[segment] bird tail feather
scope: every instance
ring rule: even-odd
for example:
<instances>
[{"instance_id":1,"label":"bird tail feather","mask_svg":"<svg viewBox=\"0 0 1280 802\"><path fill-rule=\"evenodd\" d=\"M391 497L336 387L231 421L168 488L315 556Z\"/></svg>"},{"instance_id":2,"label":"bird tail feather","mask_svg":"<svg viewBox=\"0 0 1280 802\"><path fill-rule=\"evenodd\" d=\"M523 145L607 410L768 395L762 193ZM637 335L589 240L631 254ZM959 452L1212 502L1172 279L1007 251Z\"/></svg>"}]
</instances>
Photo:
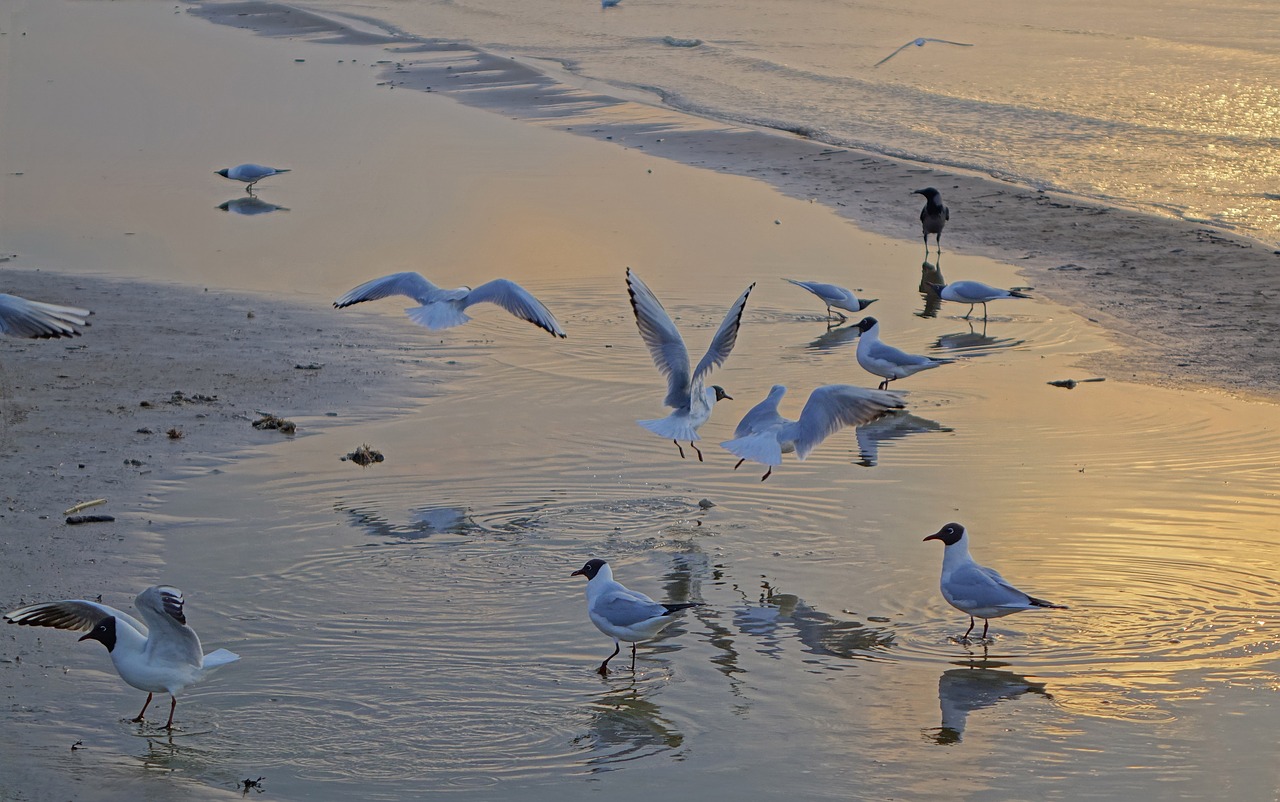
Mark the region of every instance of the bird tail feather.
<instances>
[{"instance_id":1,"label":"bird tail feather","mask_svg":"<svg viewBox=\"0 0 1280 802\"><path fill-rule=\"evenodd\" d=\"M681 418L673 416L669 416L661 419L643 420L635 421L642 427L664 438L684 442L693 442L701 439L697 432L690 424L687 418Z\"/></svg>"},{"instance_id":2,"label":"bird tail feather","mask_svg":"<svg viewBox=\"0 0 1280 802\"><path fill-rule=\"evenodd\" d=\"M239 660L240 656L226 649L221 648L203 656L203 668L206 670L211 670L235 661Z\"/></svg>"},{"instance_id":3,"label":"bird tail feather","mask_svg":"<svg viewBox=\"0 0 1280 802\"><path fill-rule=\"evenodd\" d=\"M432 330L441 330L451 328L465 323L471 319L465 312L451 304L444 304L434 303L407 309L406 313L413 322Z\"/></svg>"},{"instance_id":4,"label":"bird tail feather","mask_svg":"<svg viewBox=\"0 0 1280 802\"><path fill-rule=\"evenodd\" d=\"M762 464L771 466L780 465L782 461L782 454L781 447L775 434L771 432L764 432L745 436L722 442L721 446L739 458L751 460Z\"/></svg>"},{"instance_id":5,"label":"bird tail feather","mask_svg":"<svg viewBox=\"0 0 1280 802\"><path fill-rule=\"evenodd\" d=\"M1034 606L1037 607L1052 609L1070 609L1066 606L1053 603L1034 597L1028 596L1029 603Z\"/></svg>"}]
</instances>

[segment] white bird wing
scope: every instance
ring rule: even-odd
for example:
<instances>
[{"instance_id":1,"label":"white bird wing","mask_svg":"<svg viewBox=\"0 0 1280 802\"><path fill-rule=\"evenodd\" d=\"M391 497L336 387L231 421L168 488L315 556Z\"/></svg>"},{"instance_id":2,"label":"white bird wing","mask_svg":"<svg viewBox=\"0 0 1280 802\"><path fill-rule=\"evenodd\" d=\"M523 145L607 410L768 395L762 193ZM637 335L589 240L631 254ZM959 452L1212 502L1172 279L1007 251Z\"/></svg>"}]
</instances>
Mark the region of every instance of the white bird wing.
<instances>
[{"instance_id":1,"label":"white bird wing","mask_svg":"<svg viewBox=\"0 0 1280 802\"><path fill-rule=\"evenodd\" d=\"M357 303L399 295L407 296L425 305L435 300L435 295L440 289L418 273L409 271L393 274L368 281L356 287L334 302L334 308L343 308Z\"/></svg>"},{"instance_id":2,"label":"white bird wing","mask_svg":"<svg viewBox=\"0 0 1280 802\"><path fill-rule=\"evenodd\" d=\"M913 365L924 364L939 361L927 356L911 354L881 341L867 343L866 354L871 359L895 365Z\"/></svg>"},{"instance_id":3,"label":"white bird wing","mask_svg":"<svg viewBox=\"0 0 1280 802\"><path fill-rule=\"evenodd\" d=\"M798 421L783 428L779 435L780 439L794 441L797 459L803 460L818 444L843 427L861 425L877 418L891 410L903 408L905 404L901 396L895 393L847 385L827 385L815 389L810 395Z\"/></svg>"},{"instance_id":4,"label":"white bird wing","mask_svg":"<svg viewBox=\"0 0 1280 802\"><path fill-rule=\"evenodd\" d=\"M639 593L624 590L623 592L614 592L600 598L594 607L594 612L616 627L629 627L667 613L666 607Z\"/></svg>"},{"instance_id":5,"label":"white bird wing","mask_svg":"<svg viewBox=\"0 0 1280 802\"><path fill-rule=\"evenodd\" d=\"M26 606L6 613L3 617L6 622L20 625L37 626L80 632L91 632L103 619L114 616L118 620L127 624L145 637L149 631L146 626L130 615L105 604L83 600L61 600Z\"/></svg>"},{"instance_id":6,"label":"white bird wing","mask_svg":"<svg viewBox=\"0 0 1280 802\"><path fill-rule=\"evenodd\" d=\"M51 338L79 336L80 332L74 326L86 326L86 318L91 314L90 310L44 303L6 294L0 294L0 333L27 338Z\"/></svg>"},{"instance_id":7,"label":"white bird wing","mask_svg":"<svg viewBox=\"0 0 1280 802\"><path fill-rule=\"evenodd\" d=\"M754 281L738 298L731 307L712 340L707 352L699 362L693 373L692 381L696 385L715 367L722 365L734 347L748 296L755 286Z\"/></svg>"},{"instance_id":8,"label":"white bird wing","mask_svg":"<svg viewBox=\"0 0 1280 802\"><path fill-rule=\"evenodd\" d=\"M506 279L495 279L472 289L463 302L463 309L479 303L494 303L517 317L534 324L556 336L562 338L566 336L556 319L549 310L530 293L518 284Z\"/></svg>"},{"instance_id":9,"label":"white bird wing","mask_svg":"<svg viewBox=\"0 0 1280 802\"><path fill-rule=\"evenodd\" d=\"M135 606L150 629L148 648L154 654L198 666L202 664L203 654L199 640L195 633L186 623L182 593L179 589L169 586L152 586L141 592L135 599Z\"/></svg>"},{"instance_id":10,"label":"white bird wing","mask_svg":"<svg viewBox=\"0 0 1280 802\"><path fill-rule=\"evenodd\" d=\"M632 306L640 334L648 349L655 366L668 381L668 393L664 401L664 405L677 409L686 409L690 407L691 383L688 349L673 321L649 288L635 273L627 269L627 284Z\"/></svg>"},{"instance_id":11,"label":"white bird wing","mask_svg":"<svg viewBox=\"0 0 1280 802\"><path fill-rule=\"evenodd\" d=\"M805 289L824 301L835 300L842 300L848 297L849 291L844 288L835 285L817 282L803 281L783 278L783 280Z\"/></svg>"},{"instance_id":12,"label":"white bird wing","mask_svg":"<svg viewBox=\"0 0 1280 802\"><path fill-rule=\"evenodd\" d=\"M767 397L749 410L740 421L735 430L734 435L738 438L774 429L788 421L778 413L779 404L786 391L786 387L782 385L774 385Z\"/></svg>"}]
</instances>

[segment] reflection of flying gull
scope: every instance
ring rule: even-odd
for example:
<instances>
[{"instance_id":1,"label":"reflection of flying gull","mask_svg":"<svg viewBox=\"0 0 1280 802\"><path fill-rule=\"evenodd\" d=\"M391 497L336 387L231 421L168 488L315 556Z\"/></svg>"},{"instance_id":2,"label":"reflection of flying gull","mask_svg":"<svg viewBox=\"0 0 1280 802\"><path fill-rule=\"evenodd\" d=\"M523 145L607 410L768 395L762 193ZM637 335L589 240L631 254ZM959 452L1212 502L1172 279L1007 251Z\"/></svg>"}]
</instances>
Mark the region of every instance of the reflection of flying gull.
<instances>
[{"instance_id":1,"label":"reflection of flying gull","mask_svg":"<svg viewBox=\"0 0 1280 802\"><path fill-rule=\"evenodd\" d=\"M603 676L608 674L607 663L620 652L620 640L632 643L632 671L635 667L636 643L652 639L664 628L674 622L673 613L692 607L701 606L702 602L660 604L644 594L630 590L614 580L609 565L603 559L591 559L580 569L573 572L570 576L585 576L588 580L586 591L589 618L601 632L614 639L615 651L601 663L598 672Z\"/></svg>"},{"instance_id":2,"label":"reflection of flying gull","mask_svg":"<svg viewBox=\"0 0 1280 802\"><path fill-rule=\"evenodd\" d=\"M853 291L837 285L815 282L784 279L790 283L802 287L816 296L826 304L828 318L833 317L833 308L859 313L878 299L859 299ZM837 311L834 316L838 316L841 321L848 320L845 315Z\"/></svg>"},{"instance_id":3,"label":"reflection of flying gull","mask_svg":"<svg viewBox=\"0 0 1280 802\"><path fill-rule=\"evenodd\" d=\"M963 43L933 38L927 38L921 37L908 42L898 48L889 55L872 66L878 67L892 58L905 49L912 46L922 47L928 42L941 43L960 46L971 47L974 45L967 43Z\"/></svg>"},{"instance_id":4,"label":"reflection of flying gull","mask_svg":"<svg viewBox=\"0 0 1280 802\"><path fill-rule=\"evenodd\" d=\"M830 435L847 426L866 423L894 409L901 409L906 405L898 394L847 385L826 385L813 390L797 422L783 417L778 412L778 406L787 388L783 385L774 385L766 398L747 413L735 429L735 438L720 444L740 459L735 469L748 459L764 464L769 468L760 481L768 479L774 466L781 464L783 453L794 452L799 460L804 460L812 450Z\"/></svg>"},{"instance_id":5,"label":"reflection of flying gull","mask_svg":"<svg viewBox=\"0 0 1280 802\"><path fill-rule=\"evenodd\" d=\"M965 527L957 523L950 523L923 540L940 540L945 546L940 583L941 592L948 603L971 616L970 626L960 641L967 643L975 624L975 617L984 617L984 628L981 639L986 640L990 619L1005 616L1021 611L1039 609L1067 609L1066 607L1033 597L1013 587L995 570L978 564L970 555Z\"/></svg>"},{"instance_id":6,"label":"reflection of flying gull","mask_svg":"<svg viewBox=\"0 0 1280 802\"><path fill-rule=\"evenodd\" d=\"M78 336L82 333L75 326L87 326L85 318L92 314L89 310L34 301L8 294L0 294L0 333L22 338L54 338Z\"/></svg>"},{"instance_id":7,"label":"reflection of flying gull","mask_svg":"<svg viewBox=\"0 0 1280 802\"><path fill-rule=\"evenodd\" d=\"M707 352L691 372L687 347L673 321L649 288L628 267L627 285L639 332L658 371L669 380L664 404L675 410L665 418L636 421L639 425L675 443L683 459L684 453L679 441L688 441L702 462L704 456L693 442L700 439L696 430L708 420L717 401L731 398L721 386L704 387L704 380L713 369L726 361L735 344L747 298L756 284L751 284L734 302L713 338Z\"/></svg>"},{"instance_id":8,"label":"reflection of flying gull","mask_svg":"<svg viewBox=\"0 0 1280 802\"><path fill-rule=\"evenodd\" d=\"M465 311L473 305L486 302L498 305L517 317L527 321L563 339L566 335L550 311L526 290L517 284L505 279L496 279L473 288L465 287L449 290L439 288L416 272L401 272L369 281L356 287L333 303L334 308L343 308L358 303L402 294L417 301L422 305L405 310L412 321L431 330L447 329L467 322L471 319Z\"/></svg>"},{"instance_id":9,"label":"reflection of flying gull","mask_svg":"<svg viewBox=\"0 0 1280 802\"><path fill-rule=\"evenodd\" d=\"M97 640L107 648L117 672L126 683L149 694L142 710L133 721L140 723L155 691L170 693L172 701L166 729L172 729L177 693L215 668L239 659L238 655L222 648L204 655L197 634L187 625L181 591L170 586L152 586L135 597L135 605L145 624L118 610L103 604L81 600L64 600L28 606L5 614L4 619L10 623L86 632L79 640Z\"/></svg>"}]
</instances>

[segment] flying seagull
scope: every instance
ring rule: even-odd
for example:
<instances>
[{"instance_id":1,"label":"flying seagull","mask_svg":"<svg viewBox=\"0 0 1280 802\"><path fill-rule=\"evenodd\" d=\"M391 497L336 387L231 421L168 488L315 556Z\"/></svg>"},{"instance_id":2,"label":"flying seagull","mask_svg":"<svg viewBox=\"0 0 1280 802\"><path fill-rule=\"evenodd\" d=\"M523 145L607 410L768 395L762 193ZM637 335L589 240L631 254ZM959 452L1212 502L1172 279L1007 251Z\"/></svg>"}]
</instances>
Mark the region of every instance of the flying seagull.
<instances>
[{"instance_id":1,"label":"flying seagull","mask_svg":"<svg viewBox=\"0 0 1280 802\"><path fill-rule=\"evenodd\" d=\"M884 63L891 59L903 50L911 46L922 47L928 42L940 43L968 47L974 46L968 43L963 43L933 38L920 37L908 42L897 49L883 59L876 63L873 67L878 67Z\"/></svg>"}]
</instances>

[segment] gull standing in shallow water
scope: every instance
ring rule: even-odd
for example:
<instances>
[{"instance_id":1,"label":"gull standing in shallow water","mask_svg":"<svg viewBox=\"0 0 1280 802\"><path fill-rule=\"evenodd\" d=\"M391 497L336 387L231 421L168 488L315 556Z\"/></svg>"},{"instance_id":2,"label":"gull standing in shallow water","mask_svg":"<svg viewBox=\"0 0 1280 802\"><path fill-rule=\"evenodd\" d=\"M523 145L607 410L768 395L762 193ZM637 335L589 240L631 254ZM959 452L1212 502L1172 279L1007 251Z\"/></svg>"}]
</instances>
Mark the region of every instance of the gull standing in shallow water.
<instances>
[{"instance_id":1,"label":"gull standing in shallow water","mask_svg":"<svg viewBox=\"0 0 1280 802\"><path fill-rule=\"evenodd\" d=\"M945 284L932 284L928 285L944 300L970 304L970 309L964 317L966 321L971 316L975 305L981 303L984 307L984 321L987 320L987 305L988 301L1010 298L1030 298L1031 296L1016 290L1009 290L997 288L978 281L963 280Z\"/></svg>"},{"instance_id":2,"label":"gull standing in shallow water","mask_svg":"<svg viewBox=\"0 0 1280 802\"><path fill-rule=\"evenodd\" d=\"M615 651L602 662L597 671L603 676L608 675L608 662L620 652L620 641L631 642L632 663L631 668L635 671L636 643L652 639L663 629L674 621L673 613L703 604L699 602L661 604L642 593L630 590L613 579L611 569L607 562L599 558L589 560L582 568L573 572L570 576L585 576L588 581L586 592L589 618L600 631L614 640Z\"/></svg>"},{"instance_id":3,"label":"gull standing in shallow water","mask_svg":"<svg viewBox=\"0 0 1280 802\"><path fill-rule=\"evenodd\" d=\"M0 294L0 333L21 338L55 338L80 336L81 332L75 327L87 325L86 318L92 314L89 310L34 301L8 294Z\"/></svg>"},{"instance_id":4,"label":"gull standing in shallow water","mask_svg":"<svg viewBox=\"0 0 1280 802\"><path fill-rule=\"evenodd\" d=\"M859 338L856 355L858 363L867 371L883 378L878 389L885 390L891 381L909 376L919 372L953 362L951 359L939 359L921 355L910 354L880 341L879 324L875 318L868 316L855 325L862 333Z\"/></svg>"},{"instance_id":5,"label":"gull standing in shallow water","mask_svg":"<svg viewBox=\"0 0 1280 802\"><path fill-rule=\"evenodd\" d=\"M399 295L407 296L419 302L420 306L406 309L406 313L413 322L432 330L443 330L463 324L472 319L465 312L470 306L486 302L496 304L520 319L530 322L557 337L564 338L565 334L551 312L531 294L519 285L506 279L495 279L472 289L466 286L451 290L441 289L416 272L402 272L371 280L356 287L334 302L334 308L344 308L358 303Z\"/></svg>"},{"instance_id":6,"label":"gull standing in shallow water","mask_svg":"<svg viewBox=\"0 0 1280 802\"><path fill-rule=\"evenodd\" d=\"M856 313L863 311L867 307L878 299L859 299L854 292L846 288L836 285L817 282L801 281L789 279L782 279L807 290L816 296L826 304L828 320L833 316L833 307ZM842 322L848 319L845 315L838 311L834 313Z\"/></svg>"},{"instance_id":7,"label":"gull standing in shallow water","mask_svg":"<svg viewBox=\"0 0 1280 802\"><path fill-rule=\"evenodd\" d=\"M971 616L970 626L959 640L966 644L975 625L975 617L984 618L981 640L986 641L990 620L1026 610L1043 609L1069 609L1064 606L1033 597L1013 587L996 570L978 564L969 554L968 539L965 527L957 523L950 523L923 540L940 540L945 546L940 583L941 592L947 603Z\"/></svg>"},{"instance_id":8,"label":"gull standing in shallow water","mask_svg":"<svg viewBox=\"0 0 1280 802\"><path fill-rule=\"evenodd\" d=\"M694 443L700 438L696 430L709 419L716 401L732 398L719 386L704 387L704 380L713 368L724 363L735 344L747 298L756 284L751 284L734 302L713 338L707 351L691 373L688 350L673 321L649 288L628 267L627 272L627 286L639 331L659 372L668 379L668 390L664 403L675 410L665 418L636 421L639 425L675 443L682 459L685 455L679 441L687 441L697 454L699 461L703 461L703 454Z\"/></svg>"},{"instance_id":9,"label":"gull standing in shallow water","mask_svg":"<svg viewBox=\"0 0 1280 802\"><path fill-rule=\"evenodd\" d=\"M956 42L948 40L943 40L934 38L920 37L906 43L878 62L873 67L878 67L892 58L902 51L912 46L922 47L928 42L942 43L959 46L970 47L974 46L973 44Z\"/></svg>"},{"instance_id":10,"label":"gull standing in shallow water","mask_svg":"<svg viewBox=\"0 0 1280 802\"><path fill-rule=\"evenodd\" d=\"M747 459L769 466L761 481L768 479L774 466L781 464L783 453L794 452L802 462L813 449L829 436L844 427L864 424L905 405L899 394L847 385L827 385L813 389L797 422L783 417L778 412L778 406L787 388L783 385L774 385L767 397L748 412L737 426L734 439L721 443L722 447L740 458L735 470Z\"/></svg>"},{"instance_id":11,"label":"gull standing in shallow water","mask_svg":"<svg viewBox=\"0 0 1280 802\"><path fill-rule=\"evenodd\" d=\"M4 619L10 623L86 632L79 640L97 640L105 646L120 677L131 686L148 692L148 698L134 722L141 722L155 692L171 694L171 709L165 728L172 729L177 694L215 668L237 660L239 656L223 648L204 655L197 634L187 625L181 591L171 586L152 586L135 597L135 605L145 625L127 614L104 604L82 600L65 600L32 605L5 614Z\"/></svg>"},{"instance_id":12,"label":"gull standing in shallow water","mask_svg":"<svg viewBox=\"0 0 1280 802\"><path fill-rule=\"evenodd\" d=\"M247 183L246 192L252 193L253 186L261 179L290 171L286 168L274 168L258 164L246 163L230 168L225 168L214 172L229 179Z\"/></svg>"},{"instance_id":13,"label":"gull standing in shallow water","mask_svg":"<svg viewBox=\"0 0 1280 802\"><path fill-rule=\"evenodd\" d=\"M942 201L939 191L931 186L924 189L912 191L912 194L919 194L925 196L926 202L920 213L920 218L923 238L926 246L926 257L929 252L927 238L931 233L935 235L938 254L940 254L940 240L941 234L949 218L949 209Z\"/></svg>"}]
</instances>

